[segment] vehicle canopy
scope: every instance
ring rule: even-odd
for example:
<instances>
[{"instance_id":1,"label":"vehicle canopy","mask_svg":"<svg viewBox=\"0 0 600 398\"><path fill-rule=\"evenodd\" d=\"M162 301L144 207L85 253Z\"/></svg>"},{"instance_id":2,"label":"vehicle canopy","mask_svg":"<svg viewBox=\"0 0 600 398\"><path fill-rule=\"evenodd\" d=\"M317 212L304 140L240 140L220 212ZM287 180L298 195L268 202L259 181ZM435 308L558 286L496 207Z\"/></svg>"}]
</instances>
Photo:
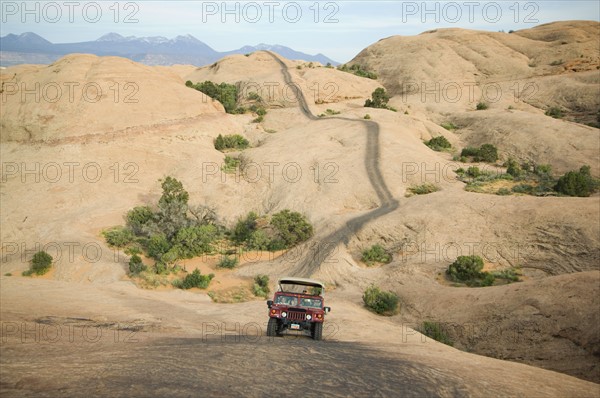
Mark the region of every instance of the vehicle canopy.
<instances>
[{"instance_id":1,"label":"vehicle canopy","mask_svg":"<svg viewBox=\"0 0 600 398\"><path fill-rule=\"evenodd\" d=\"M302 293L306 290L308 294L322 296L324 296L325 286L323 282L316 280L305 278L287 277L279 279L278 283L280 292Z\"/></svg>"}]
</instances>

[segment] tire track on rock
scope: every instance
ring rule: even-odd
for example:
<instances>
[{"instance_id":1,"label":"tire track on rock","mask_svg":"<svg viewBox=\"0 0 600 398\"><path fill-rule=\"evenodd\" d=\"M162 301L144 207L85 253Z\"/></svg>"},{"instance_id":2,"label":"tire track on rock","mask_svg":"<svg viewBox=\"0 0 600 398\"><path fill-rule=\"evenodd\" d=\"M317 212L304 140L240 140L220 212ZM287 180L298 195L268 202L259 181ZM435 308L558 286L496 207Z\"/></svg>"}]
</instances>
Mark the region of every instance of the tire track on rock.
<instances>
[{"instance_id":1,"label":"tire track on rock","mask_svg":"<svg viewBox=\"0 0 600 398\"><path fill-rule=\"evenodd\" d=\"M294 275L303 276L310 276L318 270L322 262L332 254L340 243L348 244L351 236L356 233L366 224L395 210L399 207L398 201L394 198L386 184L380 168L380 145L379 141L380 127L378 123L373 121L340 117L330 117L326 120L335 119L360 123L365 125L367 138L364 163L371 185L379 200L379 207L365 214L353 218L331 233L321 238L316 250L303 250L307 253L293 268ZM302 91L298 85L294 83L287 66L277 54L267 51L280 65L284 80L294 93L298 101L301 112L309 119L316 122L322 120L312 113ZM303 248L307 248L310 242L303 244Z\"/></svg>"}]
</instances>

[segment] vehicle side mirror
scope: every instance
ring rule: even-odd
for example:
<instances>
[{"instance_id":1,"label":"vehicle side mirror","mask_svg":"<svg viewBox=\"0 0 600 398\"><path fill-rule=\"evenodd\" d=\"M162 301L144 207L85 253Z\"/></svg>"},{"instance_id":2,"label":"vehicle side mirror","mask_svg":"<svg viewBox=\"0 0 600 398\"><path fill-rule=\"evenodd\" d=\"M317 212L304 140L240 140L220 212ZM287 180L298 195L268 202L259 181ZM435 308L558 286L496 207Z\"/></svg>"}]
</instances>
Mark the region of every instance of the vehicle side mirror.
<instances>
[{"instance_id":1,"label":"vehicle side mirror","mask_svg":"<svg viewBox=\"0 0 600 398\"><path fill-rule=\"evenodd\" d=\"M272 304L273 306L273 302L272 300L268 300L267 303L268 308L271 308Z\"/></svg>"},{"instance_id":2,"label":"vehicle side mirror","mask_svg":"<svg viewBox=\"0 0 600 398\"><path fill-rule=\"evenodd\" d=\"M324 307L324 309L325 313L329 313L331 310L331 308L329 307Z\"/></svg>"}]
</instances>

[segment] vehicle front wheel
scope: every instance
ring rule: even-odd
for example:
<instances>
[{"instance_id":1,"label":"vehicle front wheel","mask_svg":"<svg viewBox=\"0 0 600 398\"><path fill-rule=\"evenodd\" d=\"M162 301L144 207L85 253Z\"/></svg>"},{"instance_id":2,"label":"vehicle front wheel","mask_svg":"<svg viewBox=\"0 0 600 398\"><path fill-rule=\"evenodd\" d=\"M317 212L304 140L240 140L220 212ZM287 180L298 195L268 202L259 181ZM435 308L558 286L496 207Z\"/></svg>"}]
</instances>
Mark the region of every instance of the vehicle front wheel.
<instances>
[{"instance_id":1,"label":"vehicle front wheel","mask_svg":"<svg viewBox=\"0 0 600 398\"><path fill-rule=\"evenodd\" d=\"M317 341L321 340L322 338L323 323L318 323L314 322L312 327L311 334L313 339Z\"/></svg>"},{"instance_id":2,"label":"vehicle front wheel","mask_svg":"<svg viewBox=\"0 0 600 398\"><path fill-rule=\"evenodd\" d=\"M269 318L269 319L267 327L267 336L272 337L277 336L278 334L278 326L279 328L278 322L276 318Z\"/></svg>"}]
</instances>

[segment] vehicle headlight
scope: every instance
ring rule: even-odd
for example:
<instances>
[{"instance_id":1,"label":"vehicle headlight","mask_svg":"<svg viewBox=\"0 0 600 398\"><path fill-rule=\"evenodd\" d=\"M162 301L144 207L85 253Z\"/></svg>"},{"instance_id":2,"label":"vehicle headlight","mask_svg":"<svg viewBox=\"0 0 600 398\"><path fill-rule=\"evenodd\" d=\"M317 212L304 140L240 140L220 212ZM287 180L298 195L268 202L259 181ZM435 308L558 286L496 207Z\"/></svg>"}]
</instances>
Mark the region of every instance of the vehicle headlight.
<instances>
[{"instance_id":1,"label":"vehicle headlight","mask_svg":"<svg viewBox=\"0 0 600 398\"><path fill-rule=\"evenodd\" d=\"M286 313L285 311L281 313L282 318L283 317L286 317L287 315L287 311Z\"/></svg>"},{"instance_id":2,"label":"vehicle headlight","mask_svg":"<svg viewBox=\"0 0 600 398\"><path fill-rule=\"evenodd\" d=\"M311 320L312 318L312 316L308 314L307 313L306 318L307 320Z\"/></svg>"}]
</instances>

